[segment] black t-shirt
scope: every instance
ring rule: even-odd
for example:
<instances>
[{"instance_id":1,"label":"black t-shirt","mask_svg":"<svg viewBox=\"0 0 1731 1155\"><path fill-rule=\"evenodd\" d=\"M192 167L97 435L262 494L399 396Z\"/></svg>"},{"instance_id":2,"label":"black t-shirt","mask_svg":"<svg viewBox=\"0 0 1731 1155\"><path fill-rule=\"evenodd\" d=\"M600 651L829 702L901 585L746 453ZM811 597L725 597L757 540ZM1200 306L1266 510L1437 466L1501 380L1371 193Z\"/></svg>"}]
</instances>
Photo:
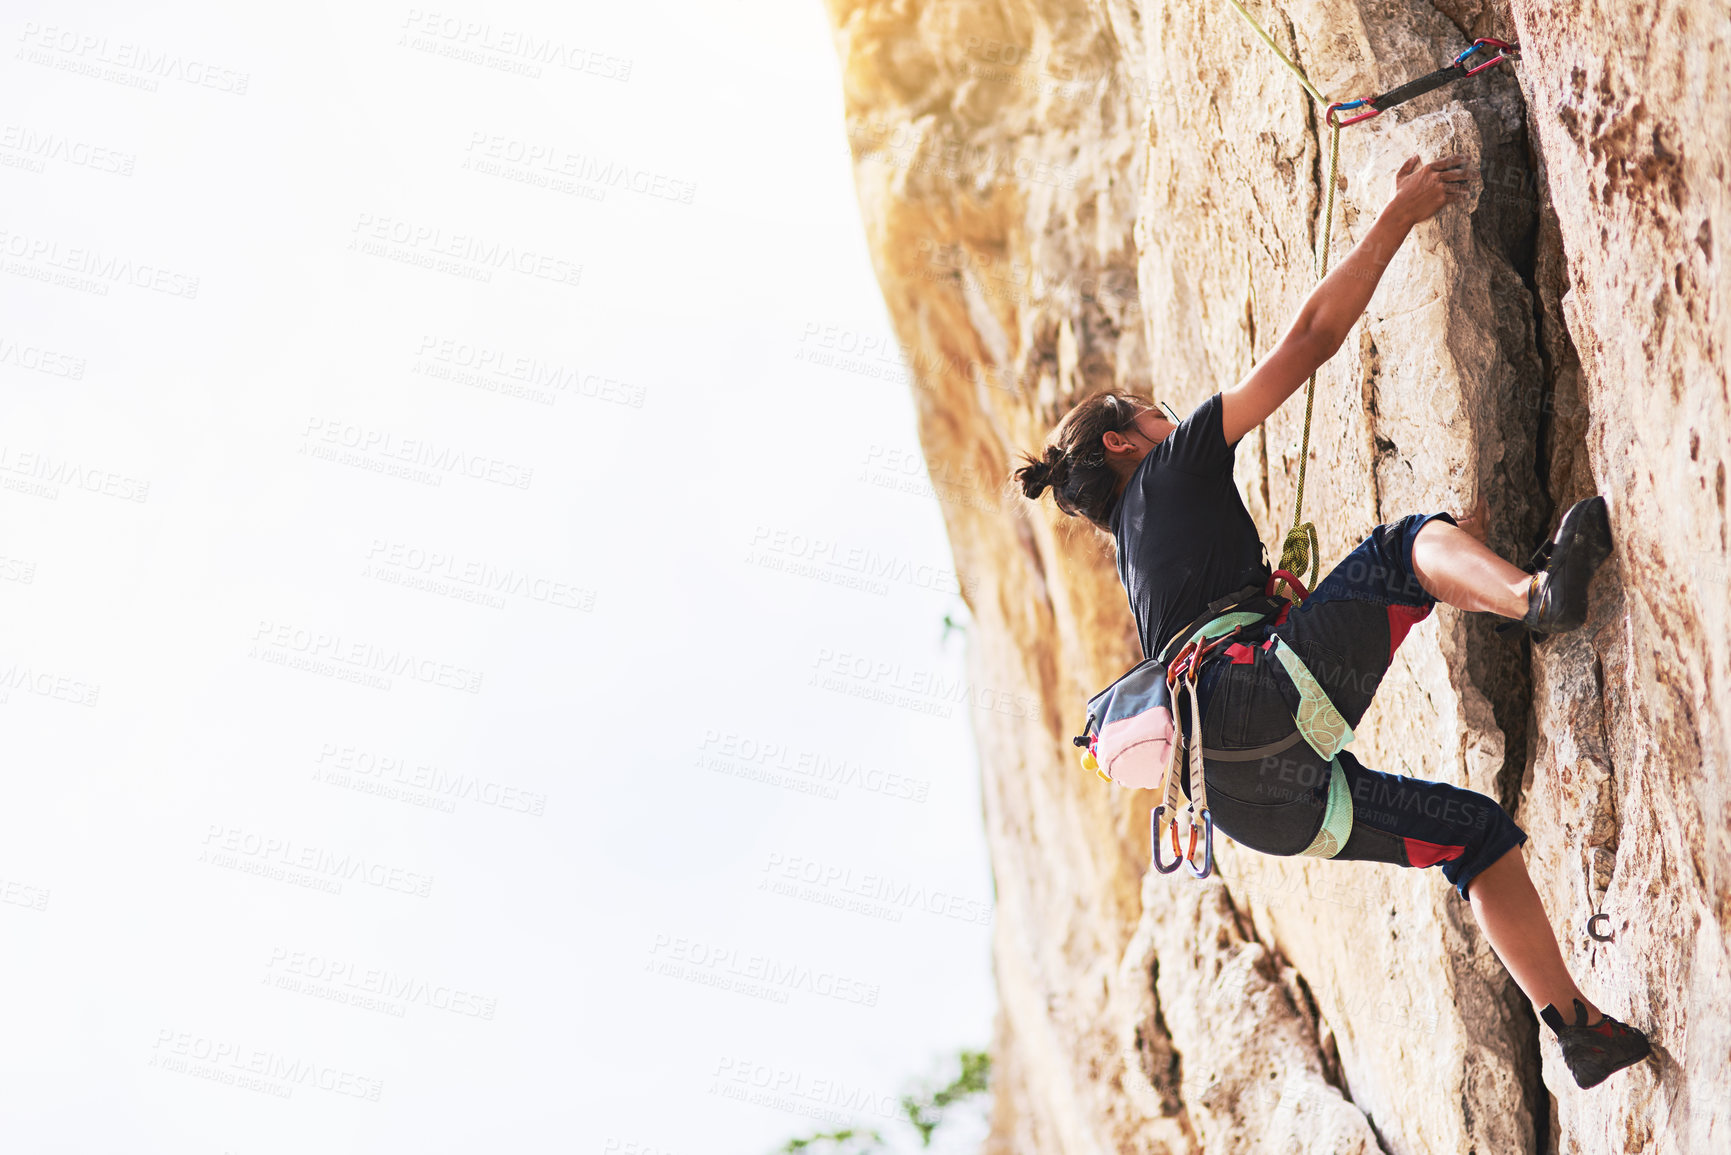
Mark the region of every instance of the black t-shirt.
<instances>
[{"instance_id":1,"label":"black t-shirt","mask_svg":"<svg viewBox=\"0 0 1731 1155\"><path fill-rule=\"evenodd\" d=\"M1145 658L1155 656L1175 632L1202 613L1211 601L1268 577L1270 572L1258 532L1243 503L1232 475L1234 449L1224 441L1221 396L1218 392L1203 402L1143 458L1120 496L1111 516L1119 570L1137 626Z\"/></svg>"}]
</instances>

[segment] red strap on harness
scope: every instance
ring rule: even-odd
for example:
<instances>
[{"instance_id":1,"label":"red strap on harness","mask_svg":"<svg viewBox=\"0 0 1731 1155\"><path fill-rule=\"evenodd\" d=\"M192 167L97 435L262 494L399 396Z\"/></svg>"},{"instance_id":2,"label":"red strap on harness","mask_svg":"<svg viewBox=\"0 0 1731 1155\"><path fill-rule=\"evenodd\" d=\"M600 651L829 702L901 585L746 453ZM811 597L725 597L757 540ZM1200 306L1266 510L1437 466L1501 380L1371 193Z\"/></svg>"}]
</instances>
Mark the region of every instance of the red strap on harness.
<instances>
[{"instance_id":1,"label":"red strap on harness","mask_svg":"<svg viewBox=\"0 0 1731 1155\"><path fill-rule=\"evenodd\" d=\"M1273 596L1275 587L1278 582L1284 580L1298 595L1297 600L1302 601L1309 596L1309 592L1300 580L1289 571L1282 569L1273 571L1266 585L1265 596Z\"/></svg>"}]
</instances>

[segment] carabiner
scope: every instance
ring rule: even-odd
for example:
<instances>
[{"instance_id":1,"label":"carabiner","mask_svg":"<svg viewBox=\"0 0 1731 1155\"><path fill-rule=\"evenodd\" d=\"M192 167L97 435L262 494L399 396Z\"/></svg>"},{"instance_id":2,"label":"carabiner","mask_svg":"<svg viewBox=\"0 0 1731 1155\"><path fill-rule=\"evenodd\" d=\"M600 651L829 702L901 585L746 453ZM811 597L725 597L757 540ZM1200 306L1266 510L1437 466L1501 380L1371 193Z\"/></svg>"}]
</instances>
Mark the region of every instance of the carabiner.
<instances>
[{"instance_id":1,"label":"carabiner","mask_svg":"<svg viewBox=\"0 0 1731 1155\"><path fill-rule=\"evenodd\" d=\"M1325 122L1332 128L1341 128L1380 115L1381 110L1369 105L1369 100L1357 99L1352 101L1336 102L1328 105L1325 114ZM1336 111L1343 111L1368 105L1372 110L1335 124L1334 118Z\"/></svg>"},{"instance_id":2,"label":"carabiner","mask_svg":"<svg viewBox=\"0 0 1731 1155\"><path fill-rule=\"evenodd\" d=\"M1309 592L1298 578L1287 570L1277 569L1272 572L1265 586L1265 596L1273 596L1274 587L1281 581L1285 581L1298 595L1297 601L1301 602L1309 596Z\"/></svg>"},{"instance_id":3,"label":"carabiner","mask_svg":"<svg viewBox=\"0 0 1731 1155\"><path fill-rule=\"evenodd\" d=\"M1493 47L1499 50L1495 57L1477 66L1465 71L1465 76L1471 76L1490 67L1512 58L1511 53L1518 55L1518 47L1513 44L1492 38L1482 38L1474 41L1470 47L1457 56L1453 62L1453 66L1462 66L1465 60L1475 52L1485 47Z\"/></svg>"},{"instance_id":4,"label":"carabiner","mask_svg":"<svg viewBox=\"0 0 1731 1155\"><path fill-rule=\"evenodd\" d=\"M1193 815L1191 823L1191 833L1189 851L1186 855L1185 862L1192 876L1198 879L1206 879L1212 873L1212 837L1213 827L1211 814L1206 807L1199 812L1203 822L1204 863L1199 871L1194 863L1194 852L1196 840L1196 827Z\"/></svg>"},{"instance_id":5,"label":"carabiner","mask_svg":"<svg viewBox=\"0 0 1731 1155\"><path fill-rule=\"evenodd\" d=\"M1161 857L1160 834L1160 819L1166 808L1163 803L1151 813L1151 826L1153 866L1162 874L1172 874L1183 860L1179 847L1175 816L1169 827L1172 837L1174 857L1168 865Z\"/></svg>"},{"instance_id":6,"label":"carabiner","mask_svg":"<svg viewBox=\"0 0 1731 1155\"><path fill-rule=\"evenodd\" d=\"M1193 662L1200 642L1193 639L1186 643L1168 664L1166 680L1169 689L1174 688Z\"/></svg>"}]
</instances>

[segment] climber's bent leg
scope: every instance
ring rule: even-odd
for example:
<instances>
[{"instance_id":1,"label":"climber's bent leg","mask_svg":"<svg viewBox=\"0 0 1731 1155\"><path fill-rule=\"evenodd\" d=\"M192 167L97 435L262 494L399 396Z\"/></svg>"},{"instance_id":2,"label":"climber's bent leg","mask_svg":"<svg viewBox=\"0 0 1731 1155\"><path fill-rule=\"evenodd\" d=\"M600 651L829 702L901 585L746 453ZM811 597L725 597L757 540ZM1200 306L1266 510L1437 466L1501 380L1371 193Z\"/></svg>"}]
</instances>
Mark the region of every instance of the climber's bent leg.
<instances>
[{"instance_id":1,"label":"climber's bent leg","mask_svg":"<svg viewBox=\"0 0 1731 1155\"><path fill-rule=\"evenodd\" d=\"M1494 613L1507 618L1522 618L1527 612L1531 575L1498 556L1481 541L1452 523L1432 522L1416 535L1411 554L1412 568L1425 588L1439 601L1463 610Z\"/></svg>"},{"instance_id":2,"label":"climber's bent leg","mask_svg":"<svg viewBox=\"0 0 1731 1155\"><path fill-rule=\"evenodd\" d=\"M1468 902L1493 949L1535 1007L1571 1007L1578 998L1593 1018L1600 1013L1569 977L1547 914L1526 870L1520 848L1528 838L1497 802L1486 795L1443 783L1376 772L1363 767L1349 751L1338 755L1353 801L1353 823L1349 837L1335 858L1421 868L1436 865ZM1292 856L1307 848L1321 826L1326 806L1329 764L1303 742L1256 759L1210 757L1205 761L1210 805L1217 831L1253 850L1278 856ZM1381 902L1378 879L1360 874L1356 880L1373 902Z\"/></svg>"},{"instance_id":3,"label":"climber's bent leg","mask_svg":"<svg viewBox=\"0 0 1731 1155\"><path fill-rule=\"evenodd\" d=\"M1514 847L1473 879L1468 897L1477 920L1490 944L1535 1008L1572 1006L1572 1000L1579 999L1594 1020L1601 1012L1582 994L1566 970L1552 926L1526 869L1521 851Z\"/></svg>"},{"instance_id":4,"label":"climber's bent leg","mask_svg":"<svg viewBox=\"0 0 1731 1155\"><path fill-rule=\"evenodd\" d=\"M1528 838L1493 798L1451 784L1378 772L1363 767L1348 750L1337 755L1352 799L1353 823L1348 838L1334 858L1420 868L1436 865L1464 899L1475 879ZM1241 751L1215 749L1205 758L1208 798L1216 829L1253 850L1277 856L1296 855L1308 847L1321 828L1326 809L1330 764L1302 741L1282 749L1246 759ZM1375 888L1375 878L1366 876L1364 886Z\"/></svg>"},{"instance_id":5,"label":"climber's bent leg","mask_svg":"<svg viewBox=\"0 0 1731 1155\"><path fill-rule=\"evenodd\" d=\"M1292 855L1306 848L1320 828L1328 794L1329 763L1293 733L1298 693L1262 633L1276 634L1304 663L1349 725L1358 726L1409 627L1427 617L1436 600L1420 582L1412 563L1415 540L1435 521L1453 525L1450 514L1412 515L1375 528L1280 625L1253 634L1208 664L1200 677L1205 763L1210 804L1217 829L1264 854ZM1420 867L1438 864L1464 898L1470 880L1526 837L1493 799L1452 785L1367 771L1348 750L1338 756L1352 794L1355 818L1350 836L1336 856Z\"/></svg>"},{"instance_id":6,"label":"climber's bent leg","mask_svg":"<svg viewBox=\"0 0 1731 1155\"><path fill-rule=\"evenodd\" d=\"M1348 750L1338 756L1352 796L1354 821L1351 834L1336 859L1386 862L1413 867L1440 865L1442 873L1463 898L1470 898L1469 887L1476 878L1528 839L1497 801L1481 793L1445 783L1384 773L1365 768Z\"/></svg>"},{"instance_id":7,"label":"climber's bent leg","mask_svg":"<svg viewBox=\"0 0 1731 1155\"><path fill-rule=\"evenodd\" d=\"M1255 631L1204 668L1200 682L1208 795L1216 830L1251 849L1282 857L1306 850L1321 828L1328 795L1330 764L1294 733L1294 689L1267 647L1266 633L1278 634L1305 663L1350 725L1358 725L1409 627L1427 617L1438 598L1421 578L1421 567L1438 568L1430 554L1442 556L1441 569L1482 567L1482 582L1507 577L1483 560L1487 556L1514 573L1523 587L1527 578L1441 514L1410 516L1374 529L1279 626ZM1597 1014L1564 970L1553 931L1519 853L1527 837L1494 798L1445 783L1375 772L1364 767L1348 750L1337 755L1353 802L1353 826L1335 858L1420 867L1436 865L1468 902L1497 953L1534 1004L1570 1007L1576 998Z\"/></svg>"}]
</instances>

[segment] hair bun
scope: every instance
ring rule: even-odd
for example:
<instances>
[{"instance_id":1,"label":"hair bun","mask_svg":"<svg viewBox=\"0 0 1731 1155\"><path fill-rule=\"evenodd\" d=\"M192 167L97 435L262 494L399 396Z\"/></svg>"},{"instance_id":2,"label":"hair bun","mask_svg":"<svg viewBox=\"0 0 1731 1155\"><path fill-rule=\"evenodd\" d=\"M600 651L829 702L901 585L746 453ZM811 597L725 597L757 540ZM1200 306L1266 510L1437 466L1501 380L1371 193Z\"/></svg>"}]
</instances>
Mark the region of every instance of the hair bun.
<instances>
[{"instance_id":1,"label":"hair bun","mask_svg":"<svg viewBox=\"0 0 1731 1155\"><path fill-rule=\"evenodd\" d=\"M1028 464L1016 471L1016 478L1021 484L1025 497L1036 501L1047 488L1062 489L1069 476L1069 469L1061 449L1054 446L1046 448L1045 460L1037 460L1023 455Z\"/></svg>"},{"instance_id":2,"label":"hair bun","mask_svg":"<svg viewBox=\"0 0 1731 1155\"><path fill-rule=\"evenodd\" d=\"M1047 452L1047 484L1054 489L1062 489L1067 483L1071 473L1069 463L1063 452L1056 447L1050 447Z\"/></svg>"}]
</instances>

